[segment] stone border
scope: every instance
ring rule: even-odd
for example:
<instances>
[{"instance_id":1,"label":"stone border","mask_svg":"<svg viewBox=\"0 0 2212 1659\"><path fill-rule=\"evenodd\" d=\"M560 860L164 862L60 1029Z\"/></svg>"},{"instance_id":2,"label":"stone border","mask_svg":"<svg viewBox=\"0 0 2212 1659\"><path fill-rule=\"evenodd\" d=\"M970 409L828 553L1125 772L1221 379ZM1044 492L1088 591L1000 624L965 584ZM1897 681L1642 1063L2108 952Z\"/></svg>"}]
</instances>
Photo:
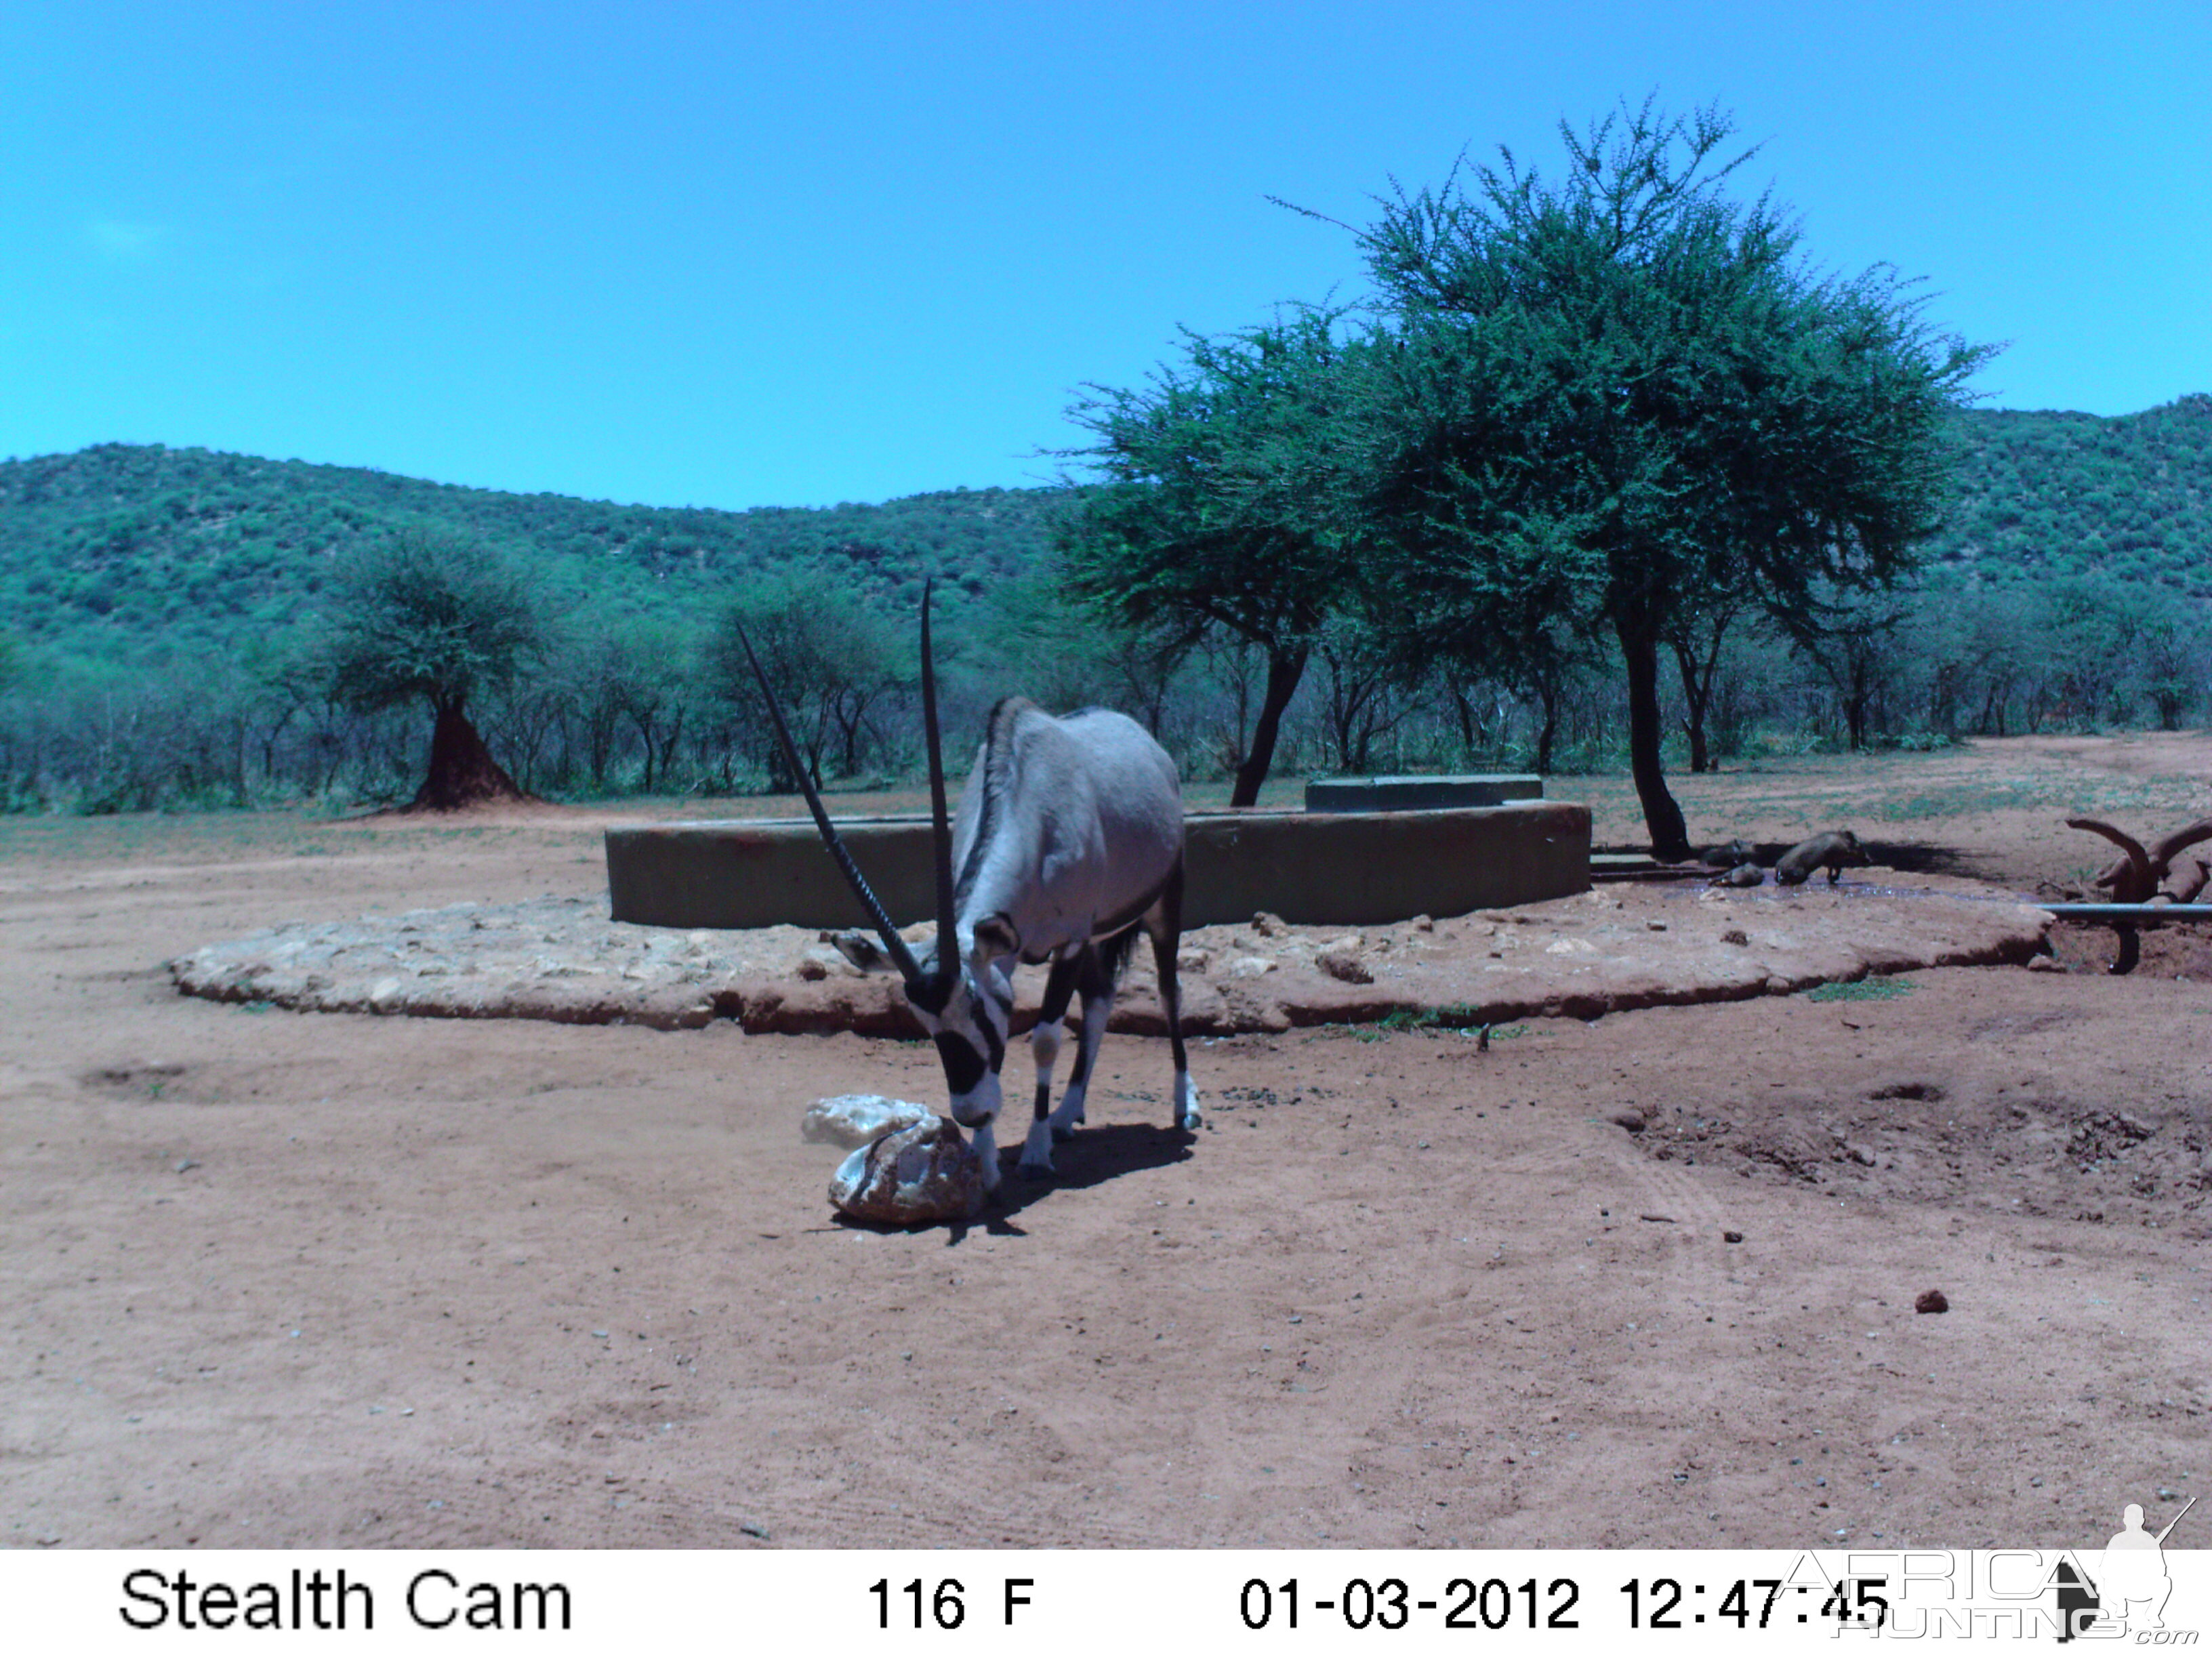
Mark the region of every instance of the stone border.
<instances>
[{"instance_id":1,"label":"stone border","mask_svg":"<svg viewBox=\"0 0 2212 1659\"><path fill-rule=\"evenodd\" d=\"M1855 884L1793 892L1650 886L1605 888L1542 904L1358 930L1294 927L1270 915L1186 933L1181 957L1187 1032L1212 1036L1405 1017L1481 1025L1537 1016L1586 1018L1643 1007L1739 1000L1929 967L2024 963L2046 951L2047 912L1964 883L1899 890ZM605 920L604 901L547 898L510 906L465 905L342 922L288 925L205 948L167 964L180 993L220 1000L320 1012L445 1018L514 1018L687 1030L733 1019L747 1031L919 1036L894 978L859 974L811 931L786 927L732 932L652 928ZM1133 952L1109 1030L1164 1035L1148 949ZM1021 970L1017 1030L1026 1029L1042 981L1042 969Z\"/></svg>"}]
</instances>

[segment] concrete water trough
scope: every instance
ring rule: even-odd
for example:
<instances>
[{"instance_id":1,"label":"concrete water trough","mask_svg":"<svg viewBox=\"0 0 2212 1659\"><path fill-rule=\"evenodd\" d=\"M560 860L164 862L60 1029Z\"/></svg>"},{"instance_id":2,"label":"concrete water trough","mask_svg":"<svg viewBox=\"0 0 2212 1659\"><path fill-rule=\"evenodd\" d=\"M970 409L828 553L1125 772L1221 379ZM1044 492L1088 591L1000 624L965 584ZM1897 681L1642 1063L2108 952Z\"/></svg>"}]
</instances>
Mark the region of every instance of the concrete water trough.
<instances>
[{"instance_id":1,"label":"concrete water trough","mask_svg":"<svg viewBox=\"0 0 2212 1659\"><path fill-rule=\"evenodd\" d=\"M1585 805L1535 801L1487 807L1373 812L1321 812L1248 809L1187 816L1185 927L1245 921L1265 910L1295 924L1368 925L1536 902L1585 891L1589 884L1590 812ZM668 927L735 929L788 925L820 928L866 926L866 917L808 819L681 823L608 829L605 842L613 921ZM926 919L933 905L929 822L925 817L883 817L841 820L838 829L888 911L903 921Z\"/></svg>"},{"instance_id":2,"label":"concrete water trough","mask_svg":"<svg viewBox=\"0 0 2212 1659\"><path fill-rule=\"evenodd\" d=\"M1544 798L1543 781L1540 774L1340 777L1310 780L1304 787L1306 811L1337 813L1419 811L1491 806Z\"/></svg>"}]
</instances>

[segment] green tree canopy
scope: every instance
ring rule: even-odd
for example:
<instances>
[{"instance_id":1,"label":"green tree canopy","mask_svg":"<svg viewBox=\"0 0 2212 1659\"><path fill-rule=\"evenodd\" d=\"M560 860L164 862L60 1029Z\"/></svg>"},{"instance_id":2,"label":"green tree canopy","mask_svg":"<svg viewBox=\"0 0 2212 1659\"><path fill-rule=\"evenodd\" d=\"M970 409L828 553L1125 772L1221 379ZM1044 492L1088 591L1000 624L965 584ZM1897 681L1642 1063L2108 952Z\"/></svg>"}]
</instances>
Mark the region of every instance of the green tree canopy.
<instances>
[{"instance_id":1,"label":"green tree canopy","mask_svg":"<svg viewBox=\"0 0 2212 1659\"><path fill-rule=\"evenodd\" d=\"M486 799L520 798L522 793L489 754L465 710L472 696L510 687L525 667L543 657L550 635L520 573L489 549L406 532L355 556L341 574L334 609L321 648L325 683L337 702L366 711L418 702L428 704L435 719L428 771L414 805L443 811Z\"/></svg>"},{"instance_id":2,"label":"green tree canopy","mask_svg":"<svg viewBox=\"0 0 2212 1659\"><path fill-rule=\"evenodd\" d=\"M1916 543L1935 529L1948 466L1942 425L1986 351L1933 331L1908 288L1884 270L1849 279L1814 276L1796 256L1797 232L1767 199L1742 205L1721 188L1749 155L1714 164L1732 126L1715 111L1668 120L1646 103L1578 132L1562 123L1569 168L1555 184L1502 152L1501 165L1412 197L1400 191L1358 239L1393 320L1368 405L1376 431L1375 533L1401 550L1391 567L1413 629L1474 645L1495 617L1501 639L1530 638L1529 621L1565 616L1615 635L1627 670L1632 766L1656 853L1686 854L1684 821L1663 781L1657 679L1661 646L1747 592L1806 638L1824 621L1821 596L1883 586L1909 567Z\"/></svg>"},{"instance_id":3,"label":"green tree canopy","mask_svg":"<svg viewBox=\"0 0 2212 1659\"><path fill-rule=\"evenodd\" d=\"M1127 391L1097 387L1070 415L1098 439L1082 452L1104 481L1075 496L1055 536L1072 586L1128 626L1158 630L1184 647L1214 633L1251 642L1267 654L1266 688L1233 785L1232 805L1252 805L1272 763L1280 720L1304 674L1321 629L1346 602L1368 550L1357 505L1363 480L1352 465L1365 342L1340 337L1339 313L1303 308L1276 322L1218 340L1186 333L1184 364L1157 370L1149 386Z\"/></svg>"},{"instance_id":4,"label":"green tree canopy","mask_svg":"<svg viewBox=\"0 0 2212 1659\"><path fill-rule=\"evenodd\" d=\"M718 692L743 712L754 734L756 750L777 793L795 793L799 786L780 744L773 740L768 714L738 636L742 627L775 691L815 786L821 787L824 754L834 750L842 775L854 774L864 725L883 702L919 675L913 648L878 611L831 571L801 568L751 580L730 600L706 647L707 670Z\"/></svg>"}]
</instances>

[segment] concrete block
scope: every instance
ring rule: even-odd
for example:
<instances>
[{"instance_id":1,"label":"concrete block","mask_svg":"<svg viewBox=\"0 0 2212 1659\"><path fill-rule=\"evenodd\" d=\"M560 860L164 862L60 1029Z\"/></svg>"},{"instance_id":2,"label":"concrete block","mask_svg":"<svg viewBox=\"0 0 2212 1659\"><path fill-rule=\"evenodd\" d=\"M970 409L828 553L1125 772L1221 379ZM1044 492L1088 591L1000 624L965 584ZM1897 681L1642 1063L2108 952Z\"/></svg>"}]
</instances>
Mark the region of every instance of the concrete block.
<instances>
[{"instance_id":1,"label":"concrete block","mask_svg":"<svg viewBox=\"0 0 2212 1659\"><path fill-rule=\"evenodd\" d=\"M1458 775L1344 777L1309 781L1304 793L1307 812L1366 812L1422 811L1492 806L1518 800L1542 799L1544 793L1542 776L1533 775Z\"/></svg>"},{"instance_id":2,"label":"concrete block","mask_svg":"<svg viewBox=\"0 0 2212 1659\"><path fill-rule=\"evenodd\" d=\"M1186 927L1247 920L1262 909L1295 923L1361 925L1532 902L1586 890L1589 884L1589 809L1565 803L1532 803L1476 809L1322 815L1258 810L1193 814L1186 818ZM675 823L609 829L605 839L613 920L650 926L731 929L787 925L823 928L866 926L865 914L807 819ZM920 817L841 821L840 832L890 914L902 922L926 919L933 905L929 823Z\"/></svg>"}]
</instances>

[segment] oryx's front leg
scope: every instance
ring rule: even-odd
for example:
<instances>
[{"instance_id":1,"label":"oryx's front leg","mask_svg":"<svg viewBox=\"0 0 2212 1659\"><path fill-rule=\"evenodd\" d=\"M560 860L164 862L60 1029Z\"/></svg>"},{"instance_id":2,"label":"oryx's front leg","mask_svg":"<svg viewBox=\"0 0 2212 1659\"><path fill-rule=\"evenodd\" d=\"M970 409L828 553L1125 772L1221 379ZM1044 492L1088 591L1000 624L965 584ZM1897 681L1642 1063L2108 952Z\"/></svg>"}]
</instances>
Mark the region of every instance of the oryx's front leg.
<instances>
[{"instance_id":1,"label":"oryx's front leg","mask_svg":"<svg viewBox=\"0 0 2212 1659\"><path fill-rule=\"evenodd\" d=\"M994 1193L1001 1180L994 1133L994 1122L988 1122L976 1127L972 1133L970 1146L981 1161L982 1182L986 1194Z\"/></svg>"},{"instance_id":2,"label":"oryx's front leg","mask_svg":"<svg viewBox=\"0 0 2212 1659\"><path fill-rule=\"evenodd\" d=\"M1026 1176L1042 1176L1052 1172L1051 1147L1060 1119L1050 1115L1051 1083L1060 1042L1061 1025L1085 958L1093 954L1086 944L1079 950L1066 952L1054 959L1030 1041L1036 1072L1034 1115L1018 1168ZM1079 1116L1080 1095L1075 1096Z\"/></svg>"},{"instance_id":3,"label":"oryx's front leg","mask_svg":"<svg viewBox=\"0 0 2212 1659\"><path fill-rule=\"evenodd\" d=\"M1115 988L1101 974L1099 984L1085 991L1078 1051L1071 1077L1060 1107L1048 1119L1053 1139L1064 1141L1073 1138L1075 1126L1084 1121L1087 1087L1114 1002Z\"/></svg>"}]
</instances>

